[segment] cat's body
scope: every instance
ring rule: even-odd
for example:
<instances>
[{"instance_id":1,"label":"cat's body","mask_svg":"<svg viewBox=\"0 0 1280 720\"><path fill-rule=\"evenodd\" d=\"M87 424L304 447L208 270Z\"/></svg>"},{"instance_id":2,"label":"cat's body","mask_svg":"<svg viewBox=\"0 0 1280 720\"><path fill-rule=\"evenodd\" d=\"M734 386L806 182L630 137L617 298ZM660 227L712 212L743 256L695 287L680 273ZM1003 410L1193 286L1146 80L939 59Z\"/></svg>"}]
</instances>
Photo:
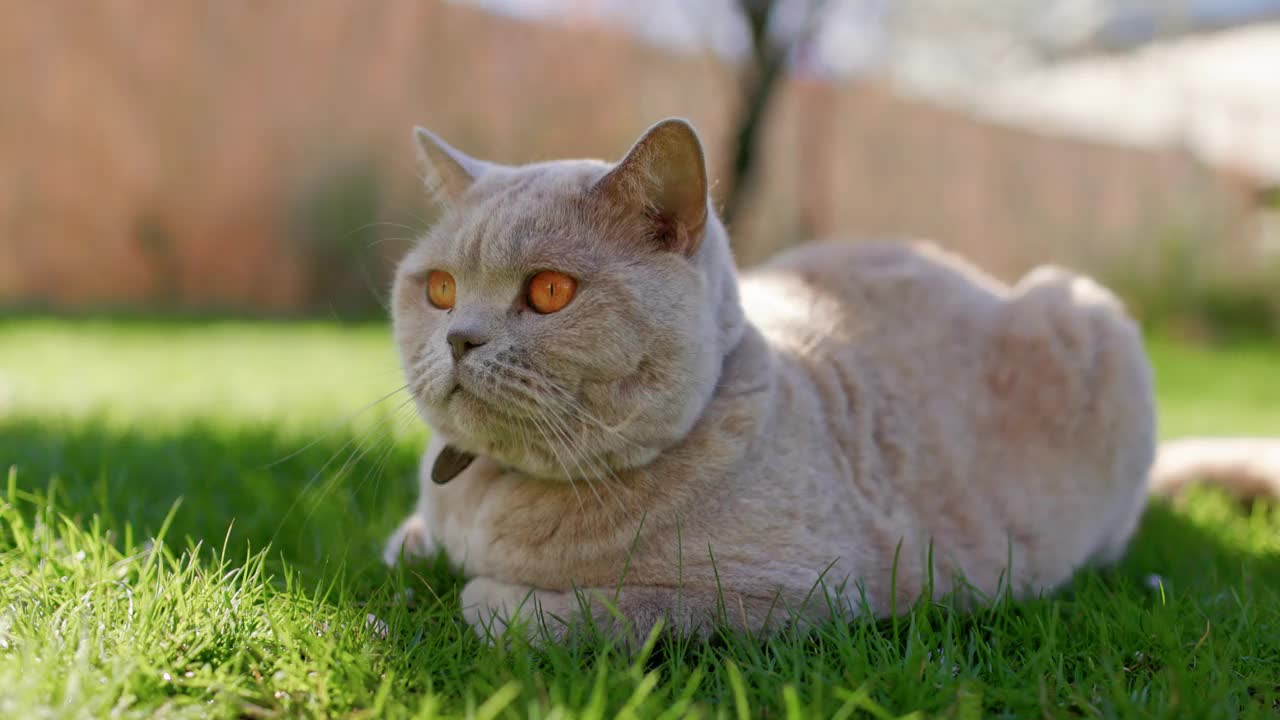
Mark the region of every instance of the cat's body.
<instances>
[{"instance_id":1,"label":"cat's body","mask_svg":"<svg viewBox=\"0 0 1280 720\"><path fill-rule=\"evenodd\" d=\"M598 622L618 611L641 634L660 618L687 631L721 622L752 630L837 611L887 614L930 592L975 600L1009 589L1019 597L1056 588L1087 563L1111 561L1121 555L1145 504L1156 435L1151 375L1138 332L1111 294L1085 278L1044 267L1010 288L929 245L811 245L785 254L738 281L722 226L708 210L700 147L687 124L656 125L617 166L582 161L506 169L471 161L429 135L422 138L436 187L453 205L438 229L405 260L395 288L396 335L418 406L435 431L423 460L419 506L388 544L387 560L444 550L469 578L461 596L465 615L477 628L543 610L553 633L580 620L584 601ZM577 274L578 296L556 314L531 314L520 293L529 273L550 268ZM423 277L442 267L457 290L445 310L423 302ZM441 456L454 469L440 476Z\"/></svg>"}]
</instances>

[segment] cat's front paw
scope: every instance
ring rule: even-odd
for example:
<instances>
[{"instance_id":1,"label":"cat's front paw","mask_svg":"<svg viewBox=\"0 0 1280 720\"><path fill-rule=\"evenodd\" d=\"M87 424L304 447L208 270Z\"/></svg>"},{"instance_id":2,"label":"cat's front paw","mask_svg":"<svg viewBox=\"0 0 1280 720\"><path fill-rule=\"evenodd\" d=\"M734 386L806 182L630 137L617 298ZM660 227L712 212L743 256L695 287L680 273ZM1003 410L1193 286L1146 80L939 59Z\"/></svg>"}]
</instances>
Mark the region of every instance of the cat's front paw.
<instances>
[{"instance_id":1,"label":"cat's front paw","mask_svg":"<svg viewBox=\"0 0 1280 720\"><path fill-rule=\"evenodd\" d=\"M401 558L410 559L428 557L436 553L437 546L426 520L420 513L414 513L407 518L392 535L384 547L383 558L385 564L392 567L398 564Z\"/></svg>"},{"instance_id":2,"label":"cat's front paw","mask_svg":"<svg viewBox=\"0 0 1280 720\"><path fill-rule=\"evenodd\" d=\"M543 613L555 611L544 606L549 594L539 592L532 588L483 577L478 577L469 581L462 590L460 600L464 619L481 639L493 642L504 634L510 626L518 624L529 639L535 637L542 624Z\"/></svg>"}]
</instances>

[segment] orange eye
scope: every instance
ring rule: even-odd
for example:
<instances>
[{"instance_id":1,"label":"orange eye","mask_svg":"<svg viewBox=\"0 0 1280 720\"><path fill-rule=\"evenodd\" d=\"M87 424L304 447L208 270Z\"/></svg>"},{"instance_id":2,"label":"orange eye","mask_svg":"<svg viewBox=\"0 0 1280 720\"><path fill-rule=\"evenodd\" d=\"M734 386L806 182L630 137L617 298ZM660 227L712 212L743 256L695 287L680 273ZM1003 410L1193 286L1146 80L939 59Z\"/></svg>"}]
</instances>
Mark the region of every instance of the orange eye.
<instances>
[{"instance_id":1,"label":"orange eye","mask_svg":"<svg viewBox=\"0 0 1280 720\"><path fill-rule=\"evenodd\" d=\"M530 280L528 287L528 303L536 311L543 314L554 313L564 308L572 299L576 290L576 280L566 274L555 271L541 271Z\"/></svg>"},{"instance_id":2,"label":"orange eye","mask_svg":"<svg viewBox=\"0 0 1280 720\"><path fill-rule=\"evenodd\" d=\"M428 273L427 280L427 293L429 302L436 308L447 310L453 307L455 300L456 285L454 279L448 272L433 270Z\"/></svg>"}]
</instances>

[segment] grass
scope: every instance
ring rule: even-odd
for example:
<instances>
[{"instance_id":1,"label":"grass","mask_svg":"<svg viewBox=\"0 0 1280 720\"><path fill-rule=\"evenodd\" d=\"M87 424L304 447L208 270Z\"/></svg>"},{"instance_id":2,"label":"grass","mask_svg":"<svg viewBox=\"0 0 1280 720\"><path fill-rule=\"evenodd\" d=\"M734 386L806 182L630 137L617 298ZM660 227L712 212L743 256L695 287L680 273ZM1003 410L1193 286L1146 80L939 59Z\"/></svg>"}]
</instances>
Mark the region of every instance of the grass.
<instances>
[{"instance_id":1,"label":"grass","mask_svg":"<svg viewBox=\"0 0 1280 720\"><path fill-rule=\"evenodd\" d=\"M398 395L359 412L400 384L388 334L382 326L178 321L68 321L36 318L0 320L0 717L676 717L895 717L910 713L942 717L1274 717L1280 710L1280 510L1265 505L1243 510L1218 494L1200 493L1187 506L1152 508L1128 558L1113 571L1084 573L1060 596L962 615L939 605L920 606L895 622L861 622L760 642L734 635L706 643L664 641L638 658L625 658L604 645L535 650L485 647L461 624L457 603L458 581L439 563L389 573L377 561L382 541L412 503L414 462L425 435ZM1154 342L1164 433L1280 433L1280 347L1260 345L1214 352Z\"/></svg>"}]
</instances>

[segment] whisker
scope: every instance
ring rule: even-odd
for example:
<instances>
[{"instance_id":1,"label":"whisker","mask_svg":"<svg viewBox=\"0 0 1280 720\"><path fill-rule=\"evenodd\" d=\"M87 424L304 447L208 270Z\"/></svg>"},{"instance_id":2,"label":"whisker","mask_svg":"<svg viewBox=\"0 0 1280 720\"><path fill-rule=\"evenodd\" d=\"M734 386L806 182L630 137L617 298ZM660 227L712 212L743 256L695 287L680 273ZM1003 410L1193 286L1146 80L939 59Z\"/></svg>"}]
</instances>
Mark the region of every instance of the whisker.
<instances>
[{"instance_id":1,"label":"whisker","mask_svg":"<svg viewBox=\"0 0 1280 720\"><path fill-rule=\"evenodd\" d=\"M549 416L543 414L542 418L546 423L547 428L561 440L570 449L570 457L578 473L582 474L584 482L595 497L602 510L606 509L605 504L589 474L582 466L580 459L581 453L577 451L562 430L558 430L556 425ZM565 467L565 474L573 484L573 474ZM554 444L548 439L548 446L552 448L553 453L556 453Z\"/></svg>"},{"instance_id":2,"label":"whisker","mask_svg":"<svg viewBox=\"0 0 1280 720\"><path fill-rule=\"evenodd\" d=\"M587 410L561 387L554 386L558 394L547 395L537 398L538 403L550 403L555 407L546 409L558 411L563 417L572 417L588 428L600 430L609 433L634 449L647 449L643 445L627 437L615 428L604 423ZM690 468L698 467L698 465L671 454L667 454L663 456L665 462L681 467ZM522 372L522 376L540 384L539 389L548 389L546 385L551 381L518 368ZM562 421L567 430L567 421ZM610 474L617 480L616 475ZM603 463L603 459L597 462Z\"/></svg>"},{"instance_id":3,"label":"whisker","mask_svg":"<svg viewBox=\"0 0 1280 720\"><path fill-rule=\"evenodd\" d=\"M297 456L315 445L333 433L339 427L347 423L398 393L407 390L409 386L407 382L354 412L338 420L324 433L302 447L257 469L266 470Z\"/></svg>"},{"instance_id":4,"label":"whisker","mask_svg":"<svg viewBox=\"0 0 1280 720\"><path fill-rule=\"evenodd\" d=\"M557 448L557 444L548 436L548 431L563 439L556 427L549 423L539 422L539 415L544 422L547 418L538 411L537 405L539 398L530 394L530 390L516 383L502 382L502 388L506 394L515 397L521 397L531 402L535 412L528 417L543 438L545 444L555 461L559 464L576 493L578 493L572 472L567 466ZM575 455L571 453L570 458L577 472L583 474L589 489L591 489L598 503L604 508L604 501L586 475L582 466Z\"/></svg>"},{"instance_id":5,"label":"whisker","mask_svg":"<svg viewBox=\"0 0 1280 720\"><path fill-rule=\"evenodd\" d=\"M404 230L412 234L417 234L423 232L423 230L406 224L390 221L380 221L371 221L354 228L348 232L346 237L359 233L372 228L381 227L391 227Z\"/></svg>"},{"instance_id":6,"label":"whisker","mask_svg":"<svg viewBox=\"0 0 1280 720\"><path fill-rule=\"evenodd\" d=\"M426 220L416 213L410 210L405 210L405 213L415 220L421 223L424 229L429 227L432 224ZM426 230L418 231L419 232L423 232Z\"/></svg>"},{"instance_id":7,"label":"whisker","mask_svg":"<svg viewBox=\"0 0 1280 720\"><path fill-rule=\"evenodd\" d=\"M399 236L386 236L371 241L366 245L366 249L370 249L389 241L396 241L408 243L414 242L416 238Z\"/></svg>"},{"instance_id":8,"label":"whisker","mask_svg":"<svg viewBox=\"0 0 1280 720\"><path fill-rule=\"evenodd\" d=\"M624 435L619 429L604 422L589 411L567 390L553 381L539 374L505 363L496 363L504 370L539 384L541 389L551 394L551 398L540 398L540 400L554 399L560 402L570 414L591 423L595 428L609 433L626 443L638 449L643 447L638 443Z\"/></svg>"},{"instance_id":9,"label":"whisker","mask_svg":"<svg viewBox=\"0 0 1280 720\"><path fill-rule=\"evenodd\" d=\"M619 487L623 484L616 474L603 459L594 458L587 452L560 415L552 412L553 408L543 406L538 408L539 416L546 424L548 428L565 446L576 468L583 476L584 480L604 509L603 501L599 496L597 485L603 485L606 491L610 493L624 515L630 514L630 510L620 496ZM613 481L600 483L593 480L593 474L599 474ZM527 389L514 386L518 393L528 393Z\"/></svg>"},{"instance_id":10,"label":"whisker","mask_svg":"<svg viewBox=\"0 0 1280 720\"><path fill-rule=\"evenodd\" d=\"M271 545L275 542L284 526L285 521L290 518L307 491L312 487L330 465L349 448L358 441L362 445L387 422L386 417L365 431L363 435L350 438L296 491L294 499L280 517L277 528L270 541ZM410 397L394 409L393 413L411 402L414 398Z\"/></svg>"},{"instance_id":11,"label":"whisker","mask_svg":"<svg viewBox=\"0 0 1280 720\"><path fill-rule=\"evenodd\" d=\"M603 471L612 482L593 482L591 477L587 477L586 481L589 488L595 491L596 485L602 485L611 495L625 516L631 513L619 494L618 488L622 485L621 481L603 459L594 459L585 453L581 445L564 425L564 419L551 413L547 413L543 416L553 426L557 424L562 428L565 439L575 456L579 457L590 466L595 467L597 473Z\"/></svg>"},{"instance_id":12,"label":"whisker","mask_svg":"<svg viewBox=\"0 0 1280 720\"><path fill-rule=\"evenodd\" d=\"M340 486L348 468L354 468L373 448L380 448L385 444L394 445L394 437L389 434L379 434L388 424L402 421L399 411L407 405L407 401L399 406L390 414L382 420L364 436L357 448L352 451L345 462L334 474L331 480L325 482L321 487L320 495L311 503L311 507L303 521L303 526L307 524L323 502L334 489ZM375 440L372 445L368 444L371 439Z\"/></svg>"},{"instance_id":13,"label":"whisker","mask_svg":"<svg viewBox=\"0 0 1280 720\"><path fill-rule=\"evenodd\" d=\"M562 468L569 479L570 486L574 493L581 511L585 514L586 510L581 493L579 491L569 471L550 440L538 422L537 417L531 417L530 419L534 427L543 438L544 442L555 460ZM524 425L522 420L520 424L523 429Z\"/></svg>"},{"instance_id":14,"label":"whisker","mask_svg":"<svg viewBox=\"0 0 1280 720\"><path fill-rule=\"evenodd\" d=\"M555 415L548 413L542 416L548 420L549 427L559 428L558 437L562 438L565 445L570 448L571 456L578 460L588 463L588 468L596 469L584 474L584 481L589 489L599 499L599 493L595 487L603 484L605 491L609 492L624 516L628 514L627 508L611 487L613 483L597 483L591 475L598 473L602 470L617 483L618 479L603 461L594 461L582 451L581 445L572 436L571 432L565 427L562 419ZM600 507L604 508L604 501L600 499Z\"/></svg>"},{"instance_id":15,"label":"whisker","mask_svg":"<svg viewBox=\"0 0 1280 720\"><path fill-rule=\"evenodd\" d=\"M640 514L633 495L609 462L610 454L617 451L617 447L596 450L589 446L581 430L601 432L621 442L625 449L647 449L643 445L629 437L622 430L630 417L615 425L607 424L590 411L562 385L534 371L504 361L490 361L498 383L497 389L505 401L512 403L528 416L555 462L559 465L577 493L576 480L583 479L602 511L610 514L601 493L607 493L623 517L634 517ZM666 455L664 461L681 466L694 466L678 455ZM520 415L512 414L508 418L523 425Z\"/></svg>"},{"instance_id":16,"label":"whisker","mask_svg":"<svg viewBox=\"0 0 1280 720\"><path fill-rule=\"evenodd\" d=\"M414 408L406 404L395 412L395 419L387 434L388 441L385 447L380 453L381 457L375 463L373 469L356 486L354 490L358 491L366 485L369 477L373 477L375 484L373 490L373 495L376 501L380 490L384 471L395 451L397 444L396 432L407 422L415 418Z\"/></svg>"},{"instance_id":17,"label":"whisker","mask_svg":"<svg viewBox=\"0 0 1280 720\"><path fill-rule=\"evenodd\" d=\"M556 387L559 393L533 396L531 390L516 383L504 383L504 388L509 388L509 394L515 394L531 401L535 409L547 423L548 427L566 447L575 466L579 472L590 471L583 474L589 488L599 499L598 484L602 484L625 516L631 513L621 495L621 481L604 459L592 457L577 439L568 425L567 417L574 416L587 422L588 426L597 425L607 430L611 430L587 411L562 388ZM504 370L512 370L511 374L535 383L541 391L554 383L533 373L498 361L495 365ZM591 481L593 472L613 482L598 483ZM622 436L615 429L614 434L635 448L639 445Z\"/></svg>"}]
</instances>

